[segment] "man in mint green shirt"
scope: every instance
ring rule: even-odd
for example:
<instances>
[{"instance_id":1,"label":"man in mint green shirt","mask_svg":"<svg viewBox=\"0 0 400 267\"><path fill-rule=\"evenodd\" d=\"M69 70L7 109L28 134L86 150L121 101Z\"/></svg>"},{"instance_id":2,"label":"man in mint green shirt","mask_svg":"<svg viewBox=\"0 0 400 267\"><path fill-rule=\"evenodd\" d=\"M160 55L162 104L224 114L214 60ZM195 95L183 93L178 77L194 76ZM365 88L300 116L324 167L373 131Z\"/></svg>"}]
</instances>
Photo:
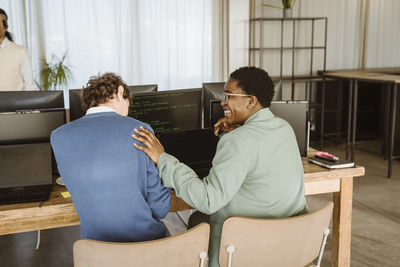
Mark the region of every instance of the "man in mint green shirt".
<instances>
[{"instance_id":1,"label":"man in mint green shirt","mask_svg":"<svg viewBox=\"0 0 400 267\"><path fill-rule=\"evenodd\" d=\"M253 67L243 67L233 72L225 86L224 99L221 103L223 107L225 116L214 125L215 135L221 131L225 132L220 138L209 175L201 180L194 171L171 155L167 154L159 141L151 132L144 128L136 129L133 138L143 143L145 147L134 143L135 147L145 152L157 166L159 174L163 181L164 186L174 188L177 196L201 212L210 215L210 223L211 227L209 255L211 267L219 266L218 259L221 234L223 222L230 216L242 216L264 218L278 218L294 216L307 212L307 206L304 194L304 176L301 159L294 132L289 124L282 119L275 116L269 109L274 93L274 86L272 80L264 70Z\"/></svg>"}]
</instances>

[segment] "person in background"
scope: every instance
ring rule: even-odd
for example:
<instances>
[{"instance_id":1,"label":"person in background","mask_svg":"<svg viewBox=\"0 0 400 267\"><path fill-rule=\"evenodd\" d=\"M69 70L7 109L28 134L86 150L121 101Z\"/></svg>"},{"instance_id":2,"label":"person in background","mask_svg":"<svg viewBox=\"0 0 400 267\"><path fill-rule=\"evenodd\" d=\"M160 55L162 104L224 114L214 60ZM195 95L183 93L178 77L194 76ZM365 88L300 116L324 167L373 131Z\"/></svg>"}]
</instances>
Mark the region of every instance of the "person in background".
<instances>
[{"instance_id":1,"label":"person in background","mask_svg":"<svg viewBox=\"0 0 400 267\"><path fill-rule=\"evenodd\" d=\"M8 30L8 17L5 11L0 8L0 91L11 91L32 90L36 90L33 79L32 69L27 49L15 43L14 43L12 34Z\"/></svg>"},{"instance_id":2,"label":"person in background","mask_svg":"<svg viewBox=\"0 0 400 267\"><path fill-rule=\"evenodd\" d=\"M304 176L302 162L295 135L290 125L282 119L275 116L269 109L274 93L274 84L266 71L253 67L243 67L233 72L225 86L224 99L221 103L223 107L225 116L214 125L216 135L221 131L225 132L220 138L209 175L201 179L187 166L165 152L163 146L151 131L142 126L132 136L136 141L140 141L144 146L134 141L134 146L148 154L156 165L165 186L175 189L177 196L199 211L193 214L189 220L189 225L193 226L203 221L209 222L211 227L209 253L211 267L219 266L218 259L222 226L225 220L231 216L242 216L264 218L278 218L294 216L308 212L304 191Z\"/></svg>"},{"instance_id":3,"label":"person in background","mask_svg":"<svg viewBox=\"0 0 400 267\"><path fill-rule=\"evenodd\" d=\"M166 216L170 207L171 198L170 189L164 187L154 164L146 154L132 147L131 140L132 129L142 126L151 129L148 125L128 116L131 96L126 83L118 76L112 73L107 73L101 76L91 77L83 91L83 105L87 111L85 116L62 126L52 132L50 141L54 152L59 172L71 196L81 222L81 234L82 238L114 242L146 241L165 237L168 232L165 226L160 220Z\"/></svg>"}]
</instances>

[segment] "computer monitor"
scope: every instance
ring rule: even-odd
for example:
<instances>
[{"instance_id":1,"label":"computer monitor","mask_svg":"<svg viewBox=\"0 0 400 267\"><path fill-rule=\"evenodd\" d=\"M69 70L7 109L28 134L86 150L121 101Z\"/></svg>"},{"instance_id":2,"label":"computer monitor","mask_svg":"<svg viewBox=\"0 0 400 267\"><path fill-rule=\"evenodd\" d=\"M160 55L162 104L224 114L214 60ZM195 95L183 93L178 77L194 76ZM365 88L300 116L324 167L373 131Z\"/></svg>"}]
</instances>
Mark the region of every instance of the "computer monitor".
<instances>
[{"instance_id":1,"label":"computer monitor","mask_svg":"<svg viewBox=\"0 0 400 267\"><path fill-rule=\"evenodd\" d=\"M51 132L65 123L65 109L49 109L43 110L26 111L22 112L6 112L0 113L0 128L5 130L0 131L0 145L28 144L37 143L49 142L50 138Z\"/></svg>"},{"instance_id":2,"label":"computer monitor","mask_svg":"<svg viewBox=\"0 0 400 267\"><path fill-rule=\"evenodd\" d=\"M223 98L223 94L224 90L225 82L215 82L213 83L203 83L204 97L203 95L204 105L204 118L208 118L206 119L204 121L204 128L208 128L212 127L209 120L210 116L210 105L211 101L221 101Z\"/></svg>"},{"instance_id":3,"label":"computer monitor","mask_svg":"<svg viewBox=\"0 0 400 267\"><path fill-rule=\"evenodd\" d=\"M196 130L191 130L168 132L161 133L159 139L167 153L171 154L185 164L192 168L200 178L207 176L212 165L212 159L214 158L219 138L215 136L211 129L198 129Z\"/></svg>"},{"instance_id":4,"label":"computer monitor","mask_svg":"<svg viewBox=\"0 0 400 267\"><path fill-rule=\"evenodd\" d=\"M70 121L76 120L85 115L85 113L83 110L82 104L82 100L81 96L83 91L82 89L71 89L73 90L69 90L70 112ZM156 84L151 84L149 85L140 85L128 86L128 88L130 92L133 96L140 93L153 92L157 91L158 85Z\"/></svg>"},{"instance_id":5,"label":"computer monitor","mask_svg":"<svg viewBox=\"0 0 400 267\"><path fill-rule=\"evenodd\" d=\"M169 131L201 129L202 119L202 88L197 88L195 89L189 89L175 90L152 92L136 94L133 99L129 112L129 116L141 121L149 124L155 132L157 136L161 133Z\"/></svg>"},{"instance_id":6,"label":"computer monitor","mask_svg":"<svg viewBox=\"0 0 400 267\"><path fill-rule=\"evenodd\" d=\"M152 84L148 85L138 85L128 86L129 90L132 95L134 95L138 93L152 92L157 91L158 87L158 85L156 84Z\"/></svg>"},{"instance_id":7,"label":"computer monitor","mask_svg":"<svg viewBox=\"0 0 400 267\"><path fill-rule=\"evenodd\" d=\"M35 110L57 108L64 108L64 104L63 91L4 91L0 93L0 112L13 112L21 110Z\"/></svg>"},{"instance_id":8,"label":"computer monitor","mask_svg":"<svg viewBox=\"0 0 400 267\"><path fill-rule=\"evenodd\" d=\"M301 156L305 157L307 154L309 143L309 125L308 114L309 108L308 101L272 101L270 109L274 115L282 118L288 122L292 127L295 133ZM224 116L223 108L220 104L221 101L212 101L210 107L210 121L211 125L215 124L218 120Z\"/></svg>"},{"instance_id":9,"label":"computer monitor","mask_svg":"<svg viewBox=\"0 0 400 267\"><path fill-rule=\"evenodd\" d=\"M309 106L308 101L272 101L270 109L275 115L282 118L288 122L292 127L295 133L301 156L306 158L309 145L309 116L308 114L309 110Z\"/></svg>"},{"instance_id":10,"label":"computer monitor","mask_svg":"<svg viewBox=\"0 0 400 267\"><path fill-rule=\"evenodd\" d=\"M82 89L70 89L69 92L69 103L70 111L69 109L70 115L70 121L76 120L85 115L85 113L83 110L82 104L82 100L81 96L83 91Z\"/></svg>"},{"instance_id":11,"label":"computer monitor","mask_svg":"<svg viewBox=\"0 0 400 267\"><path fill-rule=\"evenodd\" d=\"M20 191L21 187L39 185L52 184L52 164L51 147L50 143L36 143L34 144L24 144L0 146L0 189L17 187ZM3 198L1 198L0 203L9 203L22 202L18 201L7 202L3 194Z\"/></svg>"},{"instance_id":12,"label":"computer monitor","mask_svg":"<svg viewBox=\"0 0 400 267\"><path fill-rule=\"evenodd\" d=\"M211 100L210 103L210 107L209 112L210 116L208 120L209 122L210 127L213 128L215 123L221 118L224 117L224 113L223 109L221 105L221 101L217 100Z\"/></svg>"}]
</instances>

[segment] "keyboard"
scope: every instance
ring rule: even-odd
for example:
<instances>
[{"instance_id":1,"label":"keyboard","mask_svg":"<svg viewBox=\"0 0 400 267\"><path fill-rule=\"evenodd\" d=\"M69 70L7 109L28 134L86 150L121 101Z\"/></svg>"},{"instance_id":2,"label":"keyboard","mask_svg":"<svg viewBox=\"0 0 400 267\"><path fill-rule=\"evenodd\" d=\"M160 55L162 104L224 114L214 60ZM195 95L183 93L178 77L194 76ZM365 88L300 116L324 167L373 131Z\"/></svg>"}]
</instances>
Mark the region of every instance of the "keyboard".
<instances>
[{"instance_id":1,"label":"keyboard","mask_svg":"<svg viewBox=\"0 0 400 267\"><path fill-rule=\"evenodd\" d=\"M50 193L52 189L52 185L51 184L47 185L25 186L24 187L2 188L0 188L0 204L5 204L22 203L27 202L46 201L49 199Z\"/></svg>"}]
</instances>

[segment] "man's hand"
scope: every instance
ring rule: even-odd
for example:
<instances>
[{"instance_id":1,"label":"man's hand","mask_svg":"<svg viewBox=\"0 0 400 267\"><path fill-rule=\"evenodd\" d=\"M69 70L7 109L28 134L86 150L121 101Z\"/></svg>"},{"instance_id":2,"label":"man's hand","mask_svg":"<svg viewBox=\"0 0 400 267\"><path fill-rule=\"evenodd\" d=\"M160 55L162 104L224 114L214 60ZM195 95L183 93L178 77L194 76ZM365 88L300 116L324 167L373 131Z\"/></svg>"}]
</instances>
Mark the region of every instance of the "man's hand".
<instances>
[{"instance_id":1,"label":"man's hand","mask_svg":"<svg viewBox=\"0 0 400 267\"><path fill-rule=\"evenodd\" d=\"M219 131L228 132L233 130L241 126L240 124L228 124L227 120L228 119L224 117L220 119L214 125L214 135L217 136L218 136Z\"/></svg>"},{"instance_id":2,"label":"man's hand","mask_svg":"<svg viewBox=\"0 0 400 267\"><path fill-rule=\"evenodd\" d=\"M155 137L153 133L142 126L140 126L140 130L138 129L134 129L134 130L137 135L133 134L132 133L132 138L144 144L146 146L142 146L136 143L133 144L136 148L146 153L153 162L157 165L158 161L160 155L165 151L164 148L157 138Z\"/></svg>"}]
</instances>

